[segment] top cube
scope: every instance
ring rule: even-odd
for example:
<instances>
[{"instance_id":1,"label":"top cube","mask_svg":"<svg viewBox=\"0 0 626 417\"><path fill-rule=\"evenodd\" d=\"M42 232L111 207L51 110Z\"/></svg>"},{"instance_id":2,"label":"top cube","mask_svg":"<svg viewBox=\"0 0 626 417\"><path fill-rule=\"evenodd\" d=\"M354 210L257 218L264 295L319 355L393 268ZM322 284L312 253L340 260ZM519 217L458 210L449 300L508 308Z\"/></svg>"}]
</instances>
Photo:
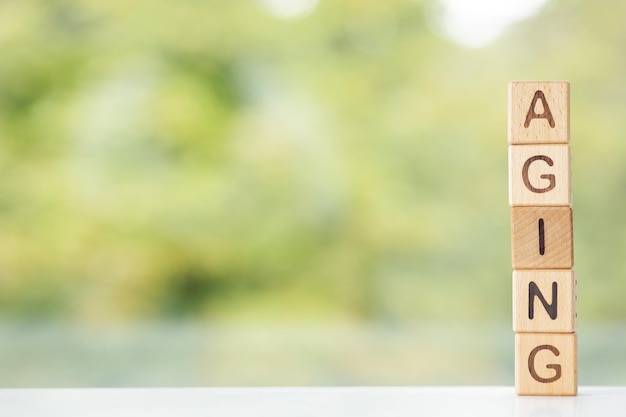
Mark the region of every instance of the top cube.
<instances>
[{"instance_id":1,"label":"top cube","mask_svg":"<svg viewBox=\"0 0 626 417\"><path fill-rule=\"evenodd\" d=\"M508 98L509 111L508 116L508 144L569 144L570 85L565 81L549 81L547 82L510 82Z\"/></svg>"}]
</instances>

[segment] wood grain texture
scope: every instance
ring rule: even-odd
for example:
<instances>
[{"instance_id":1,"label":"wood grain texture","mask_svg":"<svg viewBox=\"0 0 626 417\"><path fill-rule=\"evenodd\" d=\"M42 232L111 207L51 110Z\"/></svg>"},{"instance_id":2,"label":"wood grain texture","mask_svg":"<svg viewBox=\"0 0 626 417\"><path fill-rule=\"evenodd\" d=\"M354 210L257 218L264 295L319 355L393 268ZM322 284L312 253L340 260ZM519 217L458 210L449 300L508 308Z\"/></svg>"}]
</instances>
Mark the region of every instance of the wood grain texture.
<instances>
[{"instance_id":1,"label":"wood grain texture","mask_svg":"<svg viewBox=\"0 0 626 417\"><path fill-rule=\"evenodd\" d=\"M551 270L518 270L513 272L513 330L517 333L522 332L545 333L573 333L576 328L576 280L574 271L553 269Z\"/></svg>"},{"instance_id":2,"label":"wood grain texture","mask_svg":"<svg viewBox=\"0 0 626 417\"><path fill-rule=\"evenodd\" d=\"M571 269L573 265L573 228L572 209L568 207L512 207L511 212L512 250L512 264L514 269ZM543 245L543 255L541 250Z\"/></svg>"},{"instance_id":3,"label":"wood grain texture","mask_svg":"<svg viewBox=\"0 0 626 417\"><path fill-rule=\"evenodd\" d=\"M570 91L569 81L545 81L543 82L513 82L509 83L508 103L509 107L508 118L508 140L510 144L553 144L560 143L565 144L569 143Z\"/></svg>"},{"instance_id":4,"label":"wood grain texture","mask_svg":"<svg viewBox=\"0 0 626 417\"><path fill-rule=\"evenodd\" d=\"M514 206L571 206L571 158L569 145L509 145L509 205Z\"/></svg>"},{"instance_id":5,"label":"wood grain texture","mask_svg":"<svg viewBox=\"0 0 626 417\"><path fill-rule=\"evenodd\" d=\"M515 337L515 383L517 395L553 395L572 396L577 394L578 383L577 372L577 337L576 333L564 334L518 333Z\"/></svg>"}]
</instances>

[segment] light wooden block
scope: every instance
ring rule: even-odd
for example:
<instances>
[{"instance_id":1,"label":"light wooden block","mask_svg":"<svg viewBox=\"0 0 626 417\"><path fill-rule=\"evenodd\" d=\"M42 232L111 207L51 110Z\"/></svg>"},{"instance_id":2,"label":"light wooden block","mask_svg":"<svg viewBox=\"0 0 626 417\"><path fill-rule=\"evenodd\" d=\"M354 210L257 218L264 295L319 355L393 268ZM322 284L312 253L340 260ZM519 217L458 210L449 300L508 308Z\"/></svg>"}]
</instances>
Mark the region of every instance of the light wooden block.
<instances>
[{"instance_id":1,"label":"light wooden block","mask_svg":"<svg viewBox=\"0 0 626 417\"><path fill-rule=\"evenodd\" d=\"M568 207L512 207L511 212L512 252L512 264L514 269L571 269L573 265L573 228L572 209Z\"/></svg>"},{"instance_id":2,"label":"light wooden block","mask_svg":"<svg viewBox=\"0 0 626 417\"><path fill-rule=\"evenodd\" d=\"M562 81L554 81L550 82L509 82L509 103L508 138L510 144L544 144L569 143L570 87L568 82Z\"/></svg>"},{"instance_id":3,"label":"light wooden block","mask_svg":"<svg viewBox=\"0 0 626 417\"><path fill-rule=\"evenodd\" d=\"M571 161L569 145L509 145L509 205L514 206L571 206Z\"/></svg>"},{"instance_id":4,"label":"light wooden block","mask_svg":"<svg viewBox=\"0 0 626 417\"><path fill-rule=\"evenodd\" d=\"M567 334L550 334L520 333L515 335L515 383L517 395L540 395L571 396L577 394L577 335L573 333Z\"/></svg>"},{"instance_id":5,"label":"light wooden block","mask_svg":"<svg viewBox=\"0 0 626 417\"><path fill-rule=\"evenodd\" d=\"M517 270L513 272L513 329L516 333L523 332L546 333L573 333L576 328L576 280L574 271L553 269L551 270Z\"/></svg>"}]
</instances>

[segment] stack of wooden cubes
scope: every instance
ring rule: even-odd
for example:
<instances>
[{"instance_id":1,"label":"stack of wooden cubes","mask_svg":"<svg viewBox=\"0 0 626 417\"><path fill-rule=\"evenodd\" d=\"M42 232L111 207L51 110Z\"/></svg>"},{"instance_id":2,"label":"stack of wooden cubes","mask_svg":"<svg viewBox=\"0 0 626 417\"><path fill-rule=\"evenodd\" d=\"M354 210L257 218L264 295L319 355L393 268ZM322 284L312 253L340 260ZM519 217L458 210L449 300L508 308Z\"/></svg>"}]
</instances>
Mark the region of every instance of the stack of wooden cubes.
<instances>
[{"instance_id":1,"label":"stack of wooden cubes","mask_svg":"<svg viewBox=\"0 0 626 417\"><path fill-rule=\"evenodd\" d=\"M515 384L517 395L577 395L577 347L576 322L577 282L573 267L573 220L571 204L571 163L569 105L569 82L545 82L510 82L509 87L508 132L509 154L509 201L511 208L513 287L513 328L515 332Z\"/></svg>"}]
</instances>

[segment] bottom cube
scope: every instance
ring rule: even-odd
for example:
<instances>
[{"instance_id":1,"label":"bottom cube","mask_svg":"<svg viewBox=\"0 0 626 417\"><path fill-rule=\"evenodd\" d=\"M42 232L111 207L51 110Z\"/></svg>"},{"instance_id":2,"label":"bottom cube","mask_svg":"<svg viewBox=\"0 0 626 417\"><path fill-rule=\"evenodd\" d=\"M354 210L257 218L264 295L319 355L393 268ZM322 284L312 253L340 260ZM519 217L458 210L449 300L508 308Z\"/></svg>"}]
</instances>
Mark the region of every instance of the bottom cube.
<instances>
[{"instance_id":1,"label":"bottom cube","mask_svg":"<svg viewBox=\"0 0 626 417\"><path fill-rule=\"evenodd\" d=\"M578 386L577 373L577 337L575 333L567 334L535 333L520 333L515 335L515 378L516 394L521 395L536 395L569 396L576 395Z\"/></svg>"}]
</instances>

